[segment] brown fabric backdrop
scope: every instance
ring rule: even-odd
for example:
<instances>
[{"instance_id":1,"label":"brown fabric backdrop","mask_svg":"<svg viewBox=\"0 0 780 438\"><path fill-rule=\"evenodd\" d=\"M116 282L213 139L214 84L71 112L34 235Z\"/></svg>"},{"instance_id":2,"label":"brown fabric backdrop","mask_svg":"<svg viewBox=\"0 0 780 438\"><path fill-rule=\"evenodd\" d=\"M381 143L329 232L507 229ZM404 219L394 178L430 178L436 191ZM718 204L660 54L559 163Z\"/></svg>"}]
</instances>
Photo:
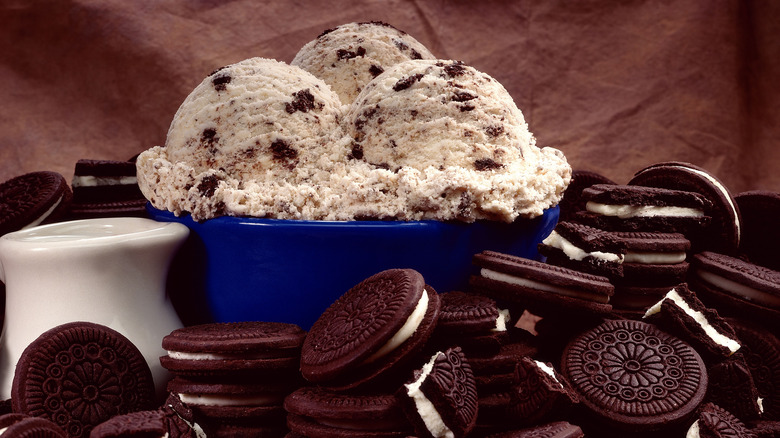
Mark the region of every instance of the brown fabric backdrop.
<instances>
[{"instance_id":1,"label":"brown fabric backdrop","mask_svg":"<svg viewBox=\"0 0 780 438\"><path fill-rule=\"evenodd\" d=\"M623 183L644 166L666 160L686 161L705 167L720 177L734 193L752 189L780 190L780 2L770 0L630 1L591 0L579 1L374 0L357 3L352 0L295 1L125 0L2 0L0 12L0 181L34 170L56 170L70 179L78 158L126 159L149 147L163 143L172 116L187 94L214 68L258 55L289 62L300 47L327 28L351 21L382 20L414 35L440 58L459 59L497 78L514 95L540 145L561 148L574 169L594 170Z\"/></svg>"}]
</instances>

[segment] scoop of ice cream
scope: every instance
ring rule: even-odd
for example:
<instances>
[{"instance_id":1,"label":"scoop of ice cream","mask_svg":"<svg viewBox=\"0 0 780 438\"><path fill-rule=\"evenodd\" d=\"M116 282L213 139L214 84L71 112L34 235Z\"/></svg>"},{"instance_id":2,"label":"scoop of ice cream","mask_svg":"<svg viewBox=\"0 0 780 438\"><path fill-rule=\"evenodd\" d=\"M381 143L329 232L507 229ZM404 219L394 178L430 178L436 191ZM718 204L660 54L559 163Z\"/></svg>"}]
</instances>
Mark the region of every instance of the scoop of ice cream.
<instances>
[{"instance_id":1,"label":"scoop of ice cream","mask_svg":"<svg viewBox=\"0 0 780 438\"><path fill-rule=\"evenodd\" d=\"M460 62L439 60L413 60L394 65L369 83L352 104L343 121L344 129L353 139L351 157L399 174L399 193L406 195L409 208L427 212L426 218L440 216L469 221L480 219L511 221L520 216L532 217L541 214L543 210L557 204L570 180L571 169L561 152L552 148L538 148L521 112L503 86L490 76Z\"/></svg>"},{"instance_id":2,"label":"scoop of ice cream","mask_svg":"<svg viewBox=\"0 0 780 438\"><path fill-rule=\"evenodd\" d=\"M239 190L250 181L275 185L294 185L323 168L322 160L339 159L338 140L344 137L338 122L343 109L337 95L321 80L295 66L264 58L251 58L215 71L201 82L184 101L175 115L169 129L165 147L156 147L142 153L137 160L139 184L144 194L155 207L167 209L176 213L189 212L198 220L225 214L243 214L242 206L237 206L231 211L226 211L227 197L236 198L232 191Z\"/></svg>"},{"instance_id":3,"label":"scoop of ice cream","mask_svg":"<svg viewBox=\"0 0 780 438\"><path fill-rule=\"evenodd\" d=\"M388 24L375 22L345 24L324 32L314 40L306 44L297 54L291 63L302 68L328 83L339 96L344 105L351 103L366 84L385 70L395 64L412 59L435 59L429 50L414 38Z\"/></svg>"}]
</instances>

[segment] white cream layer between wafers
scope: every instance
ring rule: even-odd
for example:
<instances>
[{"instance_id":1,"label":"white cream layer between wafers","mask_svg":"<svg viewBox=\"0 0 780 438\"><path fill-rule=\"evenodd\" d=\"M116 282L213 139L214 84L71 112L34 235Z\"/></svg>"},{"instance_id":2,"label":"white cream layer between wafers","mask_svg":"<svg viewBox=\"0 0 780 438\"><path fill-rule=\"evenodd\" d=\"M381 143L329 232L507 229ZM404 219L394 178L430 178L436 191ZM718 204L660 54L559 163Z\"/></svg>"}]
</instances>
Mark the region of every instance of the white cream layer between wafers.
<instances>
[{"instance_id":1,"label":"white cream layer between wafers","mask_svg":"<svg viewBox=\"0 0 780 438\"><path fill-rule=\"evenodd\" d=\"M692 308L679 293L675 289L671 289L661 300L647 310L643 318L659 313L661 310L661 306L664 301L669 300L682 310L701 327L705 334L714 342L719 345L728 349L732 355L742 346L736 341L721 333L707 321L706 317L703 313Z\"/></svg>"},{"instance_id":2,"label":"white cream layer between wafers","mask_svg":"<svg viewBox=\"0 0 780 438\"><path fill-rule=\"evenodd\" d=\"M587 257L591 257L608 262L614 262L619 264L624 262L624 255L620 254L598 251L593 251L589 252L577 246L553 230L548 237L543 240L543 244L559 249L564 252L569 259L580 261Z\"/></svg>"},{"instance_id":3,"label":"white cream layer between wafers","mask_svg":"<svg viewBox=\"0 0 780 438\"><path fill-rule=\"evenodd\" d=\"M422 384L431 372L437 357L443 353L437 352L422 368L419 378L412 383L404 385L408 396L413 399L418 413L431 435L435 437L454 438L454 434L451 429L447 426L433 404L420 389Z\"/></svg>"},{"instance_id":4,"label":"white cream layer between wafers","mask_svg":"<svg viewBox=\"0 0 780 438\"><path fill-rule=\"evenodd\" d=\"M618 205L604 204L591 201L586 204L587 211L607 216L613 216L625 219L639 217L700 217L704 216L703 210L694 208L670 206L632 205Z\"/></svg>"},{"instance_id":5,"label":"white cream layer between wafers","mask_svg":"<svg viewBox=\"0 0 780 438\"><path fill-rule=\"evenodd\" d=\"M414 334L422 322L427 311L429 300L428 292L424 289L419 300L415 308L401 328L378 350L367 359L366 363L372 362L386 355L401 345Z\"/></svg>"},{"instance_id":6,"label":"white cream layer between wafers","mask_svg":"<svg viewBox=\"0 0 780 438\"><path fill-rule=\"evenodd\" d=\"M567 288L540 282L525 278L511 275L485 268L481 268L480 275L485 278L510 284L551 293L595 302L605 304L609 302L609 296L600 294L584 292L584 291L572 288Z\"/></svg>"}]
</instances>

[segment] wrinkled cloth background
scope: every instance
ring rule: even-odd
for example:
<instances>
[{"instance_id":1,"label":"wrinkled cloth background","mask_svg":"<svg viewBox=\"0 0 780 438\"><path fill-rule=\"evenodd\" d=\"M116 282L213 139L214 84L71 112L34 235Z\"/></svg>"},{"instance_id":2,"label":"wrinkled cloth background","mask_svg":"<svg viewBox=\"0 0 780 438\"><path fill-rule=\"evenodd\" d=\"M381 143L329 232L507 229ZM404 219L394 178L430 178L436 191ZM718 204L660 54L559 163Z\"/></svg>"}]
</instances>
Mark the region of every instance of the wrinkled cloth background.
<instances>
[{"instance_id":1,"label":"wrinkled cloth background","mask_svg":"<svg viewBox=\"0 0 780 438\"><path fill-rule=\"evenodd\" d=\"M461 60L497 78L517 101L540 145L562 149L573 168L598 172L625 184L637 170L655 162L675 160L697 164L713 172L735 193L756 189L780 191L780 2L770 0L630 1L616 2L607 0L563 1L374 0L362 2L347 0L300 1L120 0L2 0L0 12L0 181L34 170L55 170L71 179L76 161L81 158L125 160L152 146L164 144L169 123L181 102L204 77L217 68L255 55L290 62L300 47L328 28L352 21L383 20L413 35L439 57Z\"/></svg>"}]
</instances>

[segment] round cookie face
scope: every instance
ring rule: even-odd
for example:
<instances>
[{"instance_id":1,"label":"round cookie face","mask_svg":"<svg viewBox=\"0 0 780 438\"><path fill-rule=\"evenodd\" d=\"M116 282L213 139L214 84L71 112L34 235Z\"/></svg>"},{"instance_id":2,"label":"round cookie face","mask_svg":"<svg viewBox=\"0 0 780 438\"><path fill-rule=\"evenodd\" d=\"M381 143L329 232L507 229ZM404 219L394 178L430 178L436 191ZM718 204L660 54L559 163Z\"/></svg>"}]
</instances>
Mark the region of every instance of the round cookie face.
<instances>
[{"instance_id":1,"label":"round cookie face","mask_svg":"<svg viewBox=\"0 0 780 438\"><path fill-rule=\"evenodd\" d=\"M704 398L708 384L706 368L700 356L692 347L680 340L659 330L654 326L640 321L624 320L608 320L574 339L565 349L562 359L562 372L580 397L581 403L608 425L626 430L649 430L681 422L691 415Z\"/></svg>"},{"instance_id":2,"label":"round cookie face","mask_svg":"<svg viewBox=\"0 0 780 438\"><path fill-rule=\"evenodd\" d=\"M38 417L33 417L22 414L6 414L0 417L0 435L15 438L66 438L68 435L59 427L51 421L47 419Z\"/></svg>"},{"instance_id":3,"label":"round cookie face","mask_svg":"<svg viewBox=\"0 0 780 438\"><path fill-rule=\"evenodd\" d=\"M27 227L49 222L57 219L66 211L72 199L72 192L63 176L55 172L44 171L30 173L13 178L0 184L0 209L3 213L0 217L0 235Z\"/></svg>"},{"instance_id":4,"label":"round cookie face","mask_svg":"<svg viewBox=\"0 0 780 438\"><path fill-rule=\"evenodd\" d=\"M304 342L301 354L301 371L306 380L340 387L358 385L374 377L420 347L430 335L438 317L440 302L436 291L425 285L422 275L412 269L391 269L373 275L352 288L330 306L313 325Z\"/></svg>"},{"instance_id":5,"label":"round cookie face","mask_svg":"<svg viewBox=\"0 0 780 438\"><path fill-rule=\"evenodd\" d=\"M52 420L72 437L87 437L92 428L113 416L140 410L151 409L155 403L155 393L151 372L142 354L128 339L108 327L88 322L73 322L56 327L42 334L25 349L17 364L13 381L11 395L14 411Z\"/></svg>"},{"instance_id":6,"label":"round cookie face","mask_svg":"<svg viewBox=\"0 0 780 438\"><path fill-rule=\"evenodd\" d=\"M694 240L694 246L698 250L707 250L735 254L740 245L741 235L743 227L739 210L736 202L726 186L712 174L705 170L689 163L677 162L662 162L638 171L628 184L689 191L699 193L705 196L712 204L705 212L712 219L704 235Z\"/></svg>"}]
</instances>

